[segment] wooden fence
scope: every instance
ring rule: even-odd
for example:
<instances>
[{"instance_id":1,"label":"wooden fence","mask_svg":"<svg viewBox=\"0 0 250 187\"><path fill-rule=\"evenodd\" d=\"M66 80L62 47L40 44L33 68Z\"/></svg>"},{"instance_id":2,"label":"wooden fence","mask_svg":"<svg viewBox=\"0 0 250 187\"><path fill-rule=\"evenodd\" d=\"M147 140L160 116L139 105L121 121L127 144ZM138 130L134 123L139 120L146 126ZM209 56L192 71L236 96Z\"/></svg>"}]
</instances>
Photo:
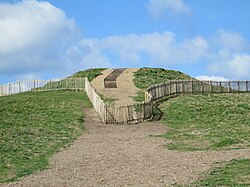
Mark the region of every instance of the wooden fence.
<instances>
[{"instance_id":1,"label":"wooden fence","mask_svg":"<svg viewBox=\"0 0 250 187\"><path fill-rule=\"evenodd\" d=\"M152 117L153 113L152 109L153 107L153 102L144 102L133 105L123 106L114 107L108 106L105 103L98 94L92 86L86 77L85 82L85 90L95 110L98 114L102 122L108 124L132 123L137 123L141 122L146 119L150 119Z\"/></svg>"},{"instance_id":2,"label":"wooden fence","mask_svg":"<svg viewBox=\"0 0 250 187\"><path fill-rule=\"evenodd\" d=\"M153 115L153 102L141 102L143 103L138 103L134 105L123 106L119 107L107 107L107 112L106 123L114 123L116 124L125 123L129 124L134 123L138 123L143 121L147 119L150 119Z\"/></svg>"},{"instance_id":3,"label":"wooden fence","mask_svg":"<svg viewBox=\"0 0 250 187\"><path fill-rule=\"evenodd\" d=\"M164 97L180 94L197 94L209 93L213 94L220 93L232 93L237 92L235 93L244 92L250 92L250 81L226 81L222 82L214 81L209 81L187 80L181 80L179 81L170 81L165 83L154 85L150 87L146 90L146 97L147 101L154 101L160 99Z\"/></svg>"},{"instance_id":4,"label":"wooden fence","mask_svg":"<svg viewBox=\"0 0 250 187\"><path fill-rule=\"evenodd\" d=\"M106 106L104 102L101 98L96 92L95 90L90 83L88 79L89 78L85 78L85 91L87 94L95 110L98 114L100 118L103 123L107 123L107 110Z\"/></svg>"},{"instance_id":5,"label":"wooden fence","mask_svg":"<svg viewBox=\"0 0 250 187\"><path fill-rule=\"evenodd\" d=\"M60 79L62 80L57 79L51 80L28 80L16 82L14 83L10 83L3 85L0 86L0 96L5 96L9 95L16 94L29 91L41 91L60 90L64 89L79 90L83 90L84 88L85 83L85 79L81 78L67 78L65 79Z\"/></svg>"},{"instance_id":6,"label":"wooden fence","mask_svg":"<svg viewBox=\"0 0 250 187\"><path fill-rule=\"evenodd\" d=\"M154 102L160 99L165 97L169 97L175 95L191 94L216 93L229 93L250 92L250 81L231 81L225 82L209 81L187 80L170 81L160 84L154 85L148 88L145 93L145 102L139 103L134 105L114 107L106 106L104 102L91 85L87 78L70 78L72 79L52 80L42 80L22 81L14 83L4 85L0 86L0 96L15 94L23 92L32 91L39 91L60 90L64 89L81 90L85 89L88 96L100 118L103 123L138 123L153 117L153 112Z\"/></svg>"},{"instance_id":7,"label":"wooden fence","mask_svg":"<svg viewBox=\"0 0 250 187\"><path fill-rule=\"evenodd\" d=\"M87 79L85 81L85 89L95 109L99 115L103 123L113 124L128 123L138 123L153 117L153 112L154 102L162 98L175 95L192 94L197 94L210 93L212 94L217 93L250 92L250 81L233 81L227 82L205 81L188 80L180 81L170 81L160 84L154 85L148 88L145 93L145 102L134 104L136 105L120 106L116 107L106 106L104 102L101 98L95 91Z\"/></svg>"}]
</instances>

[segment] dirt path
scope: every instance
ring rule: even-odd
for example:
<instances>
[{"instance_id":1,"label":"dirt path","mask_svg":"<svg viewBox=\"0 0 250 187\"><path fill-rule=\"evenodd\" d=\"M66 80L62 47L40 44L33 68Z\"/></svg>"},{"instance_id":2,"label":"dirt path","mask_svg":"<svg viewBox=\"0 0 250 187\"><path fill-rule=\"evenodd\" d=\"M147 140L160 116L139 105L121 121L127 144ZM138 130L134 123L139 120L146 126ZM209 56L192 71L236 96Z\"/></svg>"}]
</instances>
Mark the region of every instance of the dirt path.
<instances>
[{"instance_id":1,"label":"dirt path","mask_svg":"<svg viewBox=\"0 0 250 187\"><path fill-rule=\"evenodd\" d=\"M53 157L49 169L44 171L40 171L32 175L23 178L18 182L1 185L0 186L37 187L48 187L52 186L59 187L70 186L79 187L87 186L85 187L112 186L172 186L176 184L185 183L196 180L201 173L209 170L214 162L228 161L234 158L245 157L250 157L250 150L218 151L179 152L167 150L164 146L167 142L165 139L152 136L150 135L158 135L164 133L167 129L163 125L157 124L147 123L135 125L105 125L100 123L93 109L88 109L85 113L86 126L87 132L76 140L69 148L60 152Z\"/></svg>"},{"instance_id":2,"label":"dirt path","mask_svg":"<svg viewBox=\"0 0 250 187\"><path fill-rule=\"evenodd\" d=\"M133 125L123 125L101 124L94 109L86 109L85 114L85 122L86 132L80 137L68 148L58 153L51 159L49 170L39 171L29 176L23 178L18 182L6 184L0 184L0 186L9 187L48 187L52 186L57 187L82 187L84 186L89 187L116 186L114 187L125 186L173 186L176 184L187 184L197 179L202 173L207 171L218 162L225 161L229 161L235 158L250 158L250 149L243 150L223 151L207 151L181 152L168 150L163 146L169 142L165 139L154 136L155 135L164 134L167 130L165 126L157 123L144 123ZM126 69L124 73L119 76L117 80L118 89L105 89L103 79L112 72L112 69L108 69L103 72L103 75L97 77L92 83L97 92L107 97L111 97L119 99L114 104L116 105L133 104L134 102L130 96L135 96L138 90L132 83L133 73L138 69Z\"/></svg>"},{"instance_id":3,"label":"dirt path","mask_svg":"<svg viewBox=\"0 0 250 187\"><path fill-rule=\"evenodd\" d=\"M107 69L102 72L103 74L94 79L91 83L98 93L106 97L117 99L111 104L114 106L122 106L131 105L135 103L135 101L133 101L132 96L136 96L139 90L138 88L134 86L133 79L134 78L133 73L137 71L139 69L135 68L128 68L130 69L125 69L125 70L116 80L118 88L104 88L104 78L105 78L114 70L112 69Z\"/></svg>"}]
</instances>

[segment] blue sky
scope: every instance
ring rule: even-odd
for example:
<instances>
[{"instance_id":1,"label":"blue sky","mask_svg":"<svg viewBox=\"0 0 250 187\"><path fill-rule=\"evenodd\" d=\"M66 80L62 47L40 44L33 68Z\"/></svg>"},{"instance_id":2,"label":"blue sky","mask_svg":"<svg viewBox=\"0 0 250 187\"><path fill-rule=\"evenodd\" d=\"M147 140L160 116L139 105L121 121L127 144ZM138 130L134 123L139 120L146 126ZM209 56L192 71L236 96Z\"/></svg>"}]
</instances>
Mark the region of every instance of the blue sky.
<instances>
[{"instance_id":1,"label":"blue sky","mask_svg":"<svg viewBox=\"0 0 250 187\"><path fill-rule=\"evenodd\" d=\"M48 79L68 76L77 71L97 67L159 67L178 70L182 71L194 77L217 80L250 79L250 0L244 0L72 0L50 0L46 1L26 0L0 0L0 84L27 79Z\"/></svg>"}]
</instances>

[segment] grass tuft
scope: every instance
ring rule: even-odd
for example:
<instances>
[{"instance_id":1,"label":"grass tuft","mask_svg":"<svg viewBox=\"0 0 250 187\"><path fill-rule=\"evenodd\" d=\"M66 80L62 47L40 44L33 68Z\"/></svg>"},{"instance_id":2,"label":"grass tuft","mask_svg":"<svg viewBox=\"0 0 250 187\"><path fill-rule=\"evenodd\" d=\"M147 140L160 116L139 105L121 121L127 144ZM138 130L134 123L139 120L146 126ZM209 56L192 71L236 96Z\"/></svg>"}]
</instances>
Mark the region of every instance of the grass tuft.
<instances>
[{"instance_id":1,"label":"grass tuft","mask_svg":"<svg viewBox=\"0 0 250 187\"><path fill-rule=\"evenodd\" d=\"M207 186L211 187L222 186L232 186L243 187L250 186L250 159L241 159L237 160L233 160L230 162L221 167L212 170L207 176L200 180L192 184L191 186Z\"/></svg>"},{"instance_id":2,"label":"grass tuft","mask_svg":"<svg viewBox=\"0 0 250 187\"><path fill-rule=\"evenodd\" d=\"M99 94L99 95L106 105L111 106L113 105L116 100L119 100L117 98L109 97L105 96L101 94Z\"/></svg>"},{"instance_id":3,"label":"grass tuft","mask_svg":"<svg viewBox=\"0 0 250 187\"><path fill-rule=\"evenodd\" d=\"M137 102L141 102L145 101L145 92L141 91L138 91L136 96L132 96L133 100Z\"/></svg>"}]
</instances>

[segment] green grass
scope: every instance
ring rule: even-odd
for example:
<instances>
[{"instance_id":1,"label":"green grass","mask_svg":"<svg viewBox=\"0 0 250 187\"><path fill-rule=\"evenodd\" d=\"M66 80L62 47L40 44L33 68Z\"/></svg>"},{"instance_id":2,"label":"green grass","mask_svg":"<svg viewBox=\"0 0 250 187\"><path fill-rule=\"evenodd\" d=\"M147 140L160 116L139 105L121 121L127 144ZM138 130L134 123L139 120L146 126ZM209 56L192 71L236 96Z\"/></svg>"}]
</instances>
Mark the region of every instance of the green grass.
<instances>
[{"instance_id":1,"label":"green grass","mask_svg":"<svg viewBox=\"0 0 250 187\"><path fill-rule=\"evenodd\" d=\"M141 68L136 72L134 73L134 77L135 77L133 81L134 81L135 86L141 89L145 89L152 85L162 83L167 81L168 80L189 80L193 78L179 71L171 70L167 70L160 68Z\"/></svg>"},{"instance_id":2,"label":"green grass","mask_svg":"<svg viewBox=\"0 0 250 187\"><path fill-rule=\"evenodd\" d=\"M137 96L134 96L132 97L134 101L138 102L142 102L145 101L145 92L141 91L138 91L137 94Z\"/></svg>"},{"instance_id":3,"label":"green grass","mask_svg":"<svg viewBox=\"0 0 250 187\"><path fill-rule=\"evenodd\" d=\"M205 177L199 181L195 182L190 186L206 186L213 187L222 186L243 187L250 186L250 159L242 159L238 160L233 160L223 166L214 169Z\"/></svg>"},{"instance_id":4,"label":"green grass","mask_svg":"<svg viewBox=\"0 0 250 187\"><path fill-rule=\"evenodd\" d=\"M84 107L88 107L92 106L84 92L62 91L53 91L51 92L46 92L26 93L3 97L0 97L0 169L0 182L6 182L16 180L20 177L30 174L37 170L44 170L48 165L48 158L50 157L61 148L66 146L84 132L83 121L84 121L83 110Z\"/></svg>"},{"instance_id":5,"label":"green grass","mask_svg":"<svg viewBox=\"0 0 250 187\"><path fill-rule=\"evenodd\" d=\"M36 89L39 90L47 90L56 89L79 88L84 88L84 80L79 80L63 79L59 81L51 82L47 83L44 87ZM93 68L95 69L90 69L82 71L77 72L74 74L68 77L69 78L83 78L87 77L88 78L90 82L95 78L100 75L102 75L102 71L106 69L104 68Z\"/></svg>"},{"instance_id":6,"label":"green grass","mask_svg":"<svg viewBox=\"0 0 250 187\"><path fill-rule=\"evenodd\" d=\"M106 105L111 106L113 106L111 105L115 102L113 101L119 100L117 98L107 97L103 95L98 93L98 94L104 102Z\"/></svg>"},{"instance_id":7,"label":"green grass","mask_svg":"<svg viewBox=\"0 0 250 187\"><path fill-rule=\"evenodd\" d=\"M82 71L77 72L69 77L67 78L83 78L88 77L89 81L91 82L93 79L102 74L102 71L106 69L107 68L93 68L95 69L90 69Z\"/></svg>"},{"instance_id":8,"label":"green grass","mask_svg":"<svg viewBox=\"0 0 250 187\"><path fill-rule=\"evenodd\" d=\"M231 94L209 95L196 95L182 96L168 101L161 105L160 108L164 115L163 116L162 122L171 128L163 137L172 140L172 143L167 145L169 149L186 151L199 150L211 150L234 149L246 148L250 146L250 96L249 92L244 94Z\"/></svg>"}]
</instances>

